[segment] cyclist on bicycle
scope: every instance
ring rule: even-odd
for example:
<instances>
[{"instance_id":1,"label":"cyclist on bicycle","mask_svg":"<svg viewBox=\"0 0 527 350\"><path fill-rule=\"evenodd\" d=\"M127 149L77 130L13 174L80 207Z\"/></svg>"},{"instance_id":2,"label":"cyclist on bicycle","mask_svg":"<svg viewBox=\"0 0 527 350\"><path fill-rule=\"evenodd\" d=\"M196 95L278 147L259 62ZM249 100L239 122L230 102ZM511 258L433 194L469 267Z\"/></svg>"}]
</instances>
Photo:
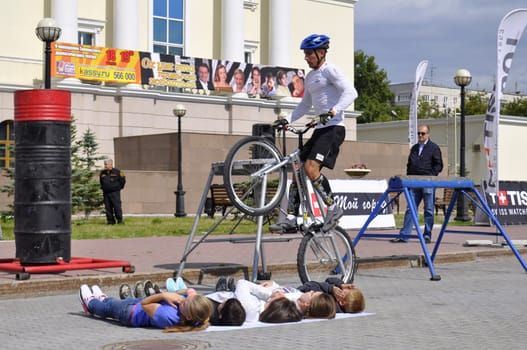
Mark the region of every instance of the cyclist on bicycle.
<instances>
[{"instance_id":1,"label":"cyclist on bicycle","mask_svg":"<svg viewBox=\"0 0 527 350\"><path fill-rule=\"evenodd\" d=\"M328 179L321 172L322 166L333 170L340 147L345 138L344 110L350 106L358 95L351 81L346 77L341 69L326 61L326 56L329 45L330 39L327 35L312 34L303 40L300 47L304 52L306 62L312 70L306 75L304 96L293 112L285 118L277 120L272 124L276 127L284 127L300 118L313 108L316 114L321 117L312 136L304 146L300 155L301 159L304 163L305 172L311 181L315 190L320 194L328 208L327 215L322 229L326 232L336 226L344 211L335 204ZM298 230L296 219L300 204L295 182L289 189L288 214L285 221L270 226L270 230L274 232L294 232Z\"/></svg>"}]
</instances>

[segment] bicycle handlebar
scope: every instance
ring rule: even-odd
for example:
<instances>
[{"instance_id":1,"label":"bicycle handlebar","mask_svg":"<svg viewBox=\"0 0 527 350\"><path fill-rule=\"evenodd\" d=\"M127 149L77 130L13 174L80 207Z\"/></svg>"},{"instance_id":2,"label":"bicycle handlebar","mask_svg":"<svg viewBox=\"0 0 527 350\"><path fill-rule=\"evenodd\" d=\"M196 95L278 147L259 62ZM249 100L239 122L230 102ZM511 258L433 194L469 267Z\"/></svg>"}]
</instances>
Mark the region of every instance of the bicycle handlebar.
<instances>
[{"instance_id":1,"label":"bicycle handlebar","mask_svg":"<svg viewBox=\"0 0 527 350\"><path fill-rule=\"evenodd\" d=\"M312 128L313 128L320 122L322 118L328 118L328 114L324 113L313 118L309 123L305 124L304 128L300 129L297 128L289 124L283 125L274 126L274 128L278 131L284 130L288 131L297 135L302 135L304 134Z\"/></svg>"}]
</instances>

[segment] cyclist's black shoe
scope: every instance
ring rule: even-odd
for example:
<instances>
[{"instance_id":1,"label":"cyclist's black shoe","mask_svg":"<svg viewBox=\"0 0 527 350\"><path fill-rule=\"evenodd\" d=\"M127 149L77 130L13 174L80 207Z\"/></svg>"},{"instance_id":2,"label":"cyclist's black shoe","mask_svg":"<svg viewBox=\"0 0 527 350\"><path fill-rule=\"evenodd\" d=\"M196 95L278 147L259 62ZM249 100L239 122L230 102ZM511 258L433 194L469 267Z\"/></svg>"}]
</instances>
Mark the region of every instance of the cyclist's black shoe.
<instances>
[{"instance_id":1,"label":"cyclist's black shoe","mask_svg":"<svg viewBox=\"0 0 527 350\"><path fill-rule=\"evenodd\" d=\"M335 206L334 208L328 210L327 215L325 219L324 224L322 228L322 231L327 232L337 226L339 220L343 215L343 210L339 207Z\"/></svg>"},{"instance_id":2,"label":"cyclist's black shoe","mask_svg":"<svg viewBox=\"0 0 527 350\"><path fill-rule=\"evenodd\" d=\"M269 230L272 232L292 233L296 233L299 229L297 224L296 223L296 219L286 219L285 221L274 224L269 226Z\"/></svg>"}]
</instances>

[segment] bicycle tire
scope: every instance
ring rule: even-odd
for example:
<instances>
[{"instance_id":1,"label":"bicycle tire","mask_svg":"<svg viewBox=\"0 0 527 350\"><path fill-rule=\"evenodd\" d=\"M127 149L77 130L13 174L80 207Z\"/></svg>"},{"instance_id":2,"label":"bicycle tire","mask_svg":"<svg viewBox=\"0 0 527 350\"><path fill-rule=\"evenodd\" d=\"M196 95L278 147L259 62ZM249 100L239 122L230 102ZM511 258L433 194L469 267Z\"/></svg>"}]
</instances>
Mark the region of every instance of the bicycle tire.
<instances>
[{"instance_id":1,"label":"bicycle tire","mask_svg":"<svg viewBox=\"0 0 527 350\"><path fill-rule=\"evenodd\" d=\"M300 279L304 283L311 281L316 281L320 282L324 281L329 277L338 277L345 283L352 283L356 269L356 260L355 251L351 239L345 230L338 226L326 233L321 231L307 234L303 237L299 246L297 257L297 267ZM339 257L343 260L344 269L340 268L337 259ZM331 240L335 238L337 253L332 247Z\"/></svg>"},{"instance_id":2,"label":"bicycle tire","mask_svg":"<svg viewBox=\"0 0 527 350\"><path fill-rule=\"evenodd\" d=\"M282 161L282 155L275 145L261 137L251 136L238 141L230 150L224 162L224 184L228 196L232 203L237 209L246 214L252 216L261 216L266 215L279 205L284 194L287 184L287 168L283 166L264 176L266 177L253 176L256 172L269 167ZM266 192L263 205L261 205L262 194L262 185L265 177L266 181Z\"/></svg>"}]
</instances>

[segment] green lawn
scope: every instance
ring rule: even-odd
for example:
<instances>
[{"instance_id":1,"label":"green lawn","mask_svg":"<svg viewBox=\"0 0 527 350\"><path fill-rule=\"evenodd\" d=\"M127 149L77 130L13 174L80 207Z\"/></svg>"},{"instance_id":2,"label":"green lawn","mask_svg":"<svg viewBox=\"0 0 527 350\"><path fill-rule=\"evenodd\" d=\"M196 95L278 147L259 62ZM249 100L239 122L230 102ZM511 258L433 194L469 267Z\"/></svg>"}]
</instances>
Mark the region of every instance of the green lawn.
<instances>
[{"instance_id":1,"label":"green lawn","mask_svg":"<svg viewBox=\"0 0 527 350\"><path fill-rule=\"evenodd\" d=\"M181 236L188 235L193 225L194 217L187 217L179 218L167 216L168 217L124 217L124 225L107 225L104 217L93 217L88 220L80 219L74 219L72 222L72 239L91 239L141 237L164 236ZM214 234L228 234L239 220L228 218L222 222L214 232ZM218 214L212 219L202 215L198 228L198 232L206 232L222 216ZM4 240L10 240L14 239L14 224L13 220L8 220L1 223ZM248 220L243 220L234 232L236 233L256 232L256 224Z\"/></svg>"},{"instance_id":2,"label":"green lawn","mask_svg":"<svg viewBox=\"0 0 527 350\"><path fill-rule=\"evenodd\" d=\"M102 217L93 217L88 220L80 219L74 219L72 222L72 239L97 239L139 237L166 236L184 236L189 234L192 228L194 217L190 217L177 218L172 216L162 217L137 217L125 217L125 225L106 225L106 220ZM214 234L229 234L238 221L230 217L225 220L215 229ZM220 214L216 214L214 220L204 215L201 217L197 232L202 233L210 229L220 218ZM1 223L4 240L10 240L14 239L14 224L13 220L6 220ZM256 232L256 223L248 220L242 220L238 227L235 229L234 233L249 233ZM396 226L401 228L404 214L395 214ZM463 222L451 221L450 225L471 225L471 221L467 222ZM443 215L437 215L435 222L437 224L442 224L443 220ZM423 223L423 217L421 213L419 222ZM264 226L264 233L269 231Z\"/></svg>"}]
</instances>

